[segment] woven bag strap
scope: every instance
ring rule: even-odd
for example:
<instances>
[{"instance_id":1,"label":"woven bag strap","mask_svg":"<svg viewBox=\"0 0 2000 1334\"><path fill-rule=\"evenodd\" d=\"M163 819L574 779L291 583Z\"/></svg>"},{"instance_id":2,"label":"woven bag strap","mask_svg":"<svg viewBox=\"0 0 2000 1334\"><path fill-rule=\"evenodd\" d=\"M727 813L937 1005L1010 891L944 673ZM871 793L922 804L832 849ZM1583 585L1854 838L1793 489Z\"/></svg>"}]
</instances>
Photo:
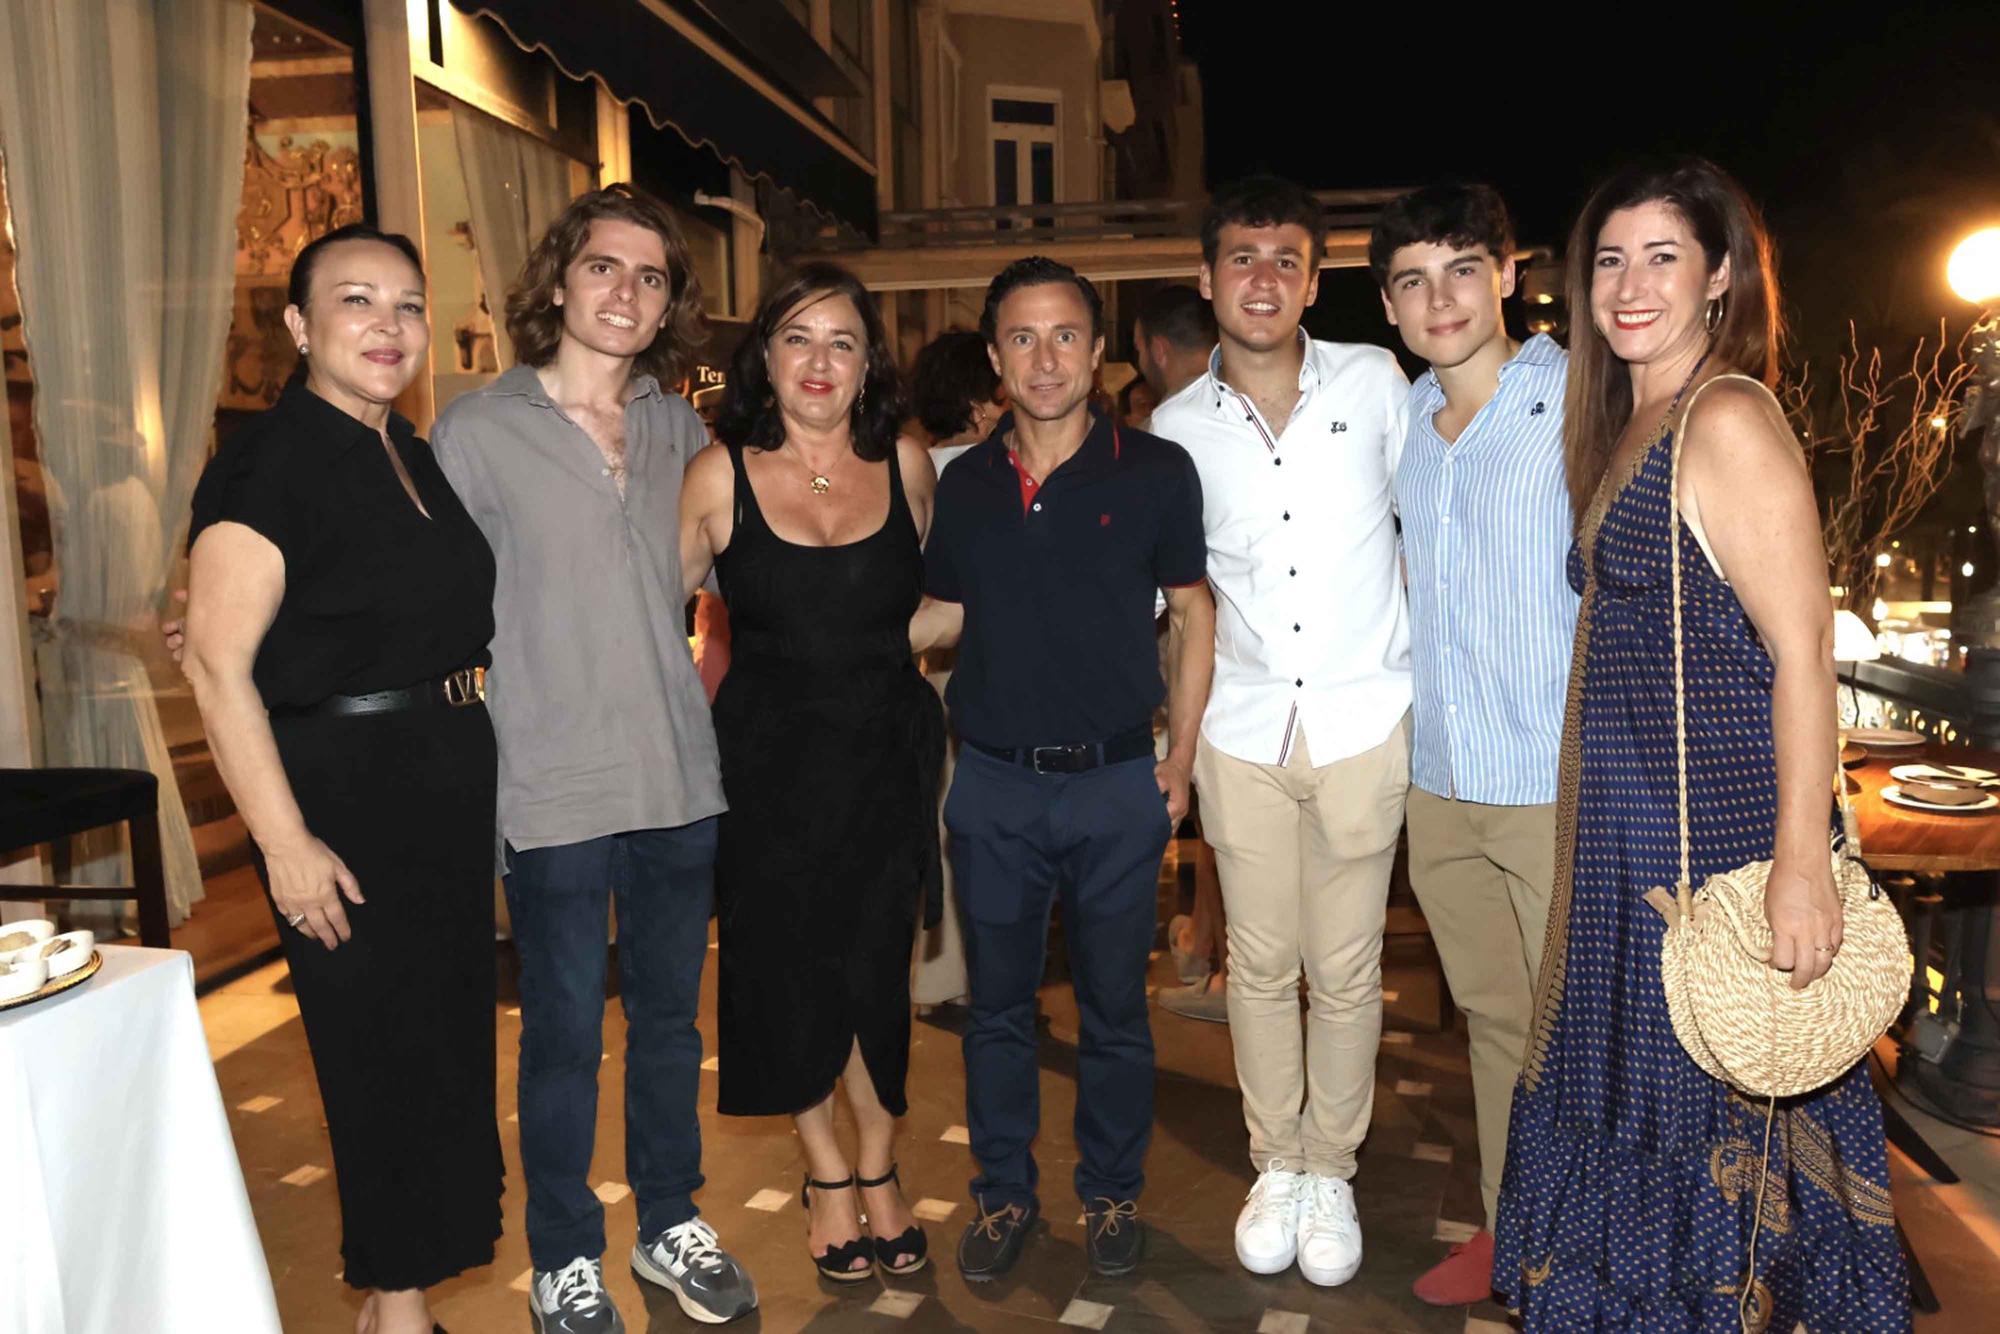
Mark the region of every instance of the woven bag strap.
<instances>
[{"instance_id":1,"label":"woven bag strap","mask_svg":"<svg viewBox=\"0 0 2000 1334\"><path fill-rule=\"evenodd\" d=\"M1680 521L1678 494L1678 467L1687 418L1700 391L1699 387L1688 401L1688 410L1671 432L1669 490L1670 569L1671 573L1678 794L1680 886L1691 890L1691 845L1686 737ZM1661 428L1665 430L1709 356L1706 351L1695 364L1663 415Z\"/></svg>"}]
</instances>

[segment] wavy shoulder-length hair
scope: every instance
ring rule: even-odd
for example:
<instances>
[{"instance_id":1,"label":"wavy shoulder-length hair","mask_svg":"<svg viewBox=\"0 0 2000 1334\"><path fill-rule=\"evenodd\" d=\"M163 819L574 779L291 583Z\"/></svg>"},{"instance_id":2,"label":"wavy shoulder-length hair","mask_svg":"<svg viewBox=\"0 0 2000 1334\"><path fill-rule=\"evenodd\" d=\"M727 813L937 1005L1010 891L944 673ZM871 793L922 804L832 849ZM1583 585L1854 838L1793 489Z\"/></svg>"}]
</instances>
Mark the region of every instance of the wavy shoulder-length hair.
<instances>
[{"instance_id":1,"label":"wavy shoulder-length hair","mask_svg":"<svg viewBox=\"0 0 2000 1334\"><path fill-rule=\"evenodd\" d=\"M1720 319L1710 335L1708 371L1746 373L1775 389L1783 333L1774 248L1757 206L1734 179L1706 158L1684 156L1635 163L1615 172L1594 189L1577 220L1568 242L1566 285L1572 329L1564 433L1567 480L1574 521L1580 525L1608 469L1611 450L1634 410L1629 372L1593 324L1591 293L1598 236L1611 213L1646 203L1665 203L1686 222L1704 252L1707 273L1714 273L1726 256L1731 268L1730 287L1722 294Z\"/></svg>"},{"instance_id":2,"label":"wavy shoulder-length hair","mask_svg":"<svg viewBox=\"0 0 2000 1334\"><path fill-rule=\"evenodd\" d=\"M731 445L767 450L783 445L785 430L768 364L768 346L780 329L805 308L836 296L848 298L860 315L866 347L863 384L850 411L853 450L859 458L871 462L885 460L895 450L906 413L906 397L876 302L856 277L836 264L813 262L800 267L779 280L761 304L733 359L724 396L715 424L717 438Z\"/></svg>"},{"instance_id":3,"label":"wavy shoulder-length hair","mask_svg":"<svg viewBox=\"0 0 2000 1334\"><path fill-rule=\"evenodd\" d=\"M582 252L594 221L621 220L653 231L662 238L669 279L669 298L665 322L649 347L635 358L634 370L652 375L666 386L679 382L703 342L702 293L690 252L670 211L660 200L630 184L618 183L575 197L535 243L506 299L505 324L517 361L533 367L545 366L555 356L563 330L563 310L553 299L568 270Z\"/></svg>"}]
</instances>

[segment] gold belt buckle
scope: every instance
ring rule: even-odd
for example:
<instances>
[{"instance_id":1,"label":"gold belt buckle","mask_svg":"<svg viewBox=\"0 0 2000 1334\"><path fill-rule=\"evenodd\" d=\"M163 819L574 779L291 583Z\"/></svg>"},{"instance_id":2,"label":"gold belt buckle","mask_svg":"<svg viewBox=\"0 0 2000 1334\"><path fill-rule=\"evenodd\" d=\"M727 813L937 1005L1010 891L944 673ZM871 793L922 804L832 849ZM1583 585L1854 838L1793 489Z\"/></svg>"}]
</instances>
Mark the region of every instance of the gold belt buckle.
<instances>
[{"instance_id":1,"label":"gold belt buckle","mask_svg":"<svg viewBox=\"0 0 2000 1334\"><path fill-rule=\"evenodd\" d=\"M482 666L457 671L448 675L443 682L445 700L451 707L464 707L484 702L486 696L484 686L485 670Z\"/></svg>"}]
</instances>

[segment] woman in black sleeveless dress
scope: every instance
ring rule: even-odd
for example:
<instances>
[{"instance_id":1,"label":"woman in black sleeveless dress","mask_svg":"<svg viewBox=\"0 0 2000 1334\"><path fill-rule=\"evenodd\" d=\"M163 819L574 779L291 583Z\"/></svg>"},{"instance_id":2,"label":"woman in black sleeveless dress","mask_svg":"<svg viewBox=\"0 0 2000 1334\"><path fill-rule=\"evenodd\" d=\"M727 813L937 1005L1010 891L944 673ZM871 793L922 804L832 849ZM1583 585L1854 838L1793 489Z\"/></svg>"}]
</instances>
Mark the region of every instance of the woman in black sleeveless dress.
<instances>
[{"instance_id":1,"label":"woman in black sleeveless dress","mask_svg":"<svg viewBox=\"0 0 2000 1334\"><path fill-rule=\"evenodd\" d=\"M683 561L691 588L715 565L731 622L732 659L713 706L726 798L716 871L719 930L720 1111L727 1115L793 1115L806 1155L810 1254L824 1275L842 1281L921 1267L927 1248L897 1186L893 1150L894 1118L904 1113L910 1027L908 968L920 911L935 922L939 873L935 805L943 747L943 709L912 661L907 627L922 595L921 547L935 478L923 447L897 438L903 408L879 317L868 294L843 270L817 264L779 286L765 302L735 362L714 445L690 464L683 505ZM860 1132L853 1165L833 1134L832 1096L842 1086ZM859 1168L860 1208L847 1190Z\"/></svg>"}]
</instances>

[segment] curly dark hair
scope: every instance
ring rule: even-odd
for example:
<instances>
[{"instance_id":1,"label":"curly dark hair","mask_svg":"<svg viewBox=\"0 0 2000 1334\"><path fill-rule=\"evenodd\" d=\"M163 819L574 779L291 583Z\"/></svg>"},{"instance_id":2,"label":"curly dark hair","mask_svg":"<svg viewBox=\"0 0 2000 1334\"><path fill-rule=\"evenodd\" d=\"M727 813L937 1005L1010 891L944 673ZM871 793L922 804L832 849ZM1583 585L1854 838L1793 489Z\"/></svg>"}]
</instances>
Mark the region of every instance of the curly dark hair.
<instances>
[{"instance_id":1,"label":"curly dark hair","mask_svg":"<svg viewBox=\"0 0 2000 1334\"><path fill-rule=\"evenodd\" d=\"M1394 254L1404 246L1431 243L1446 245L1465 251L1477 246L1487 250L1497 266L1504 264L1514 251L1514 233L1506 207L1498 191L1484 184L1447 184L1421 188L1398 197L1383 208L1370 235L1367 264L1378 286L1386 288Z\"/></svg>"},{"instance_id":2,"label":"curly dark hair","mask_svg":"<svg viewBox=\"0 0 2000 1334\"><path fill-rule=\"evenodd\" d=\"M993 401L1000 386L984 338L977 333L954 329L943 333L920 350L912 371L914 412L926 431L939 440L955 436L973 425L975 403Z\"/></svg>"},{"instance_id":3,"label":"curly dark hair","mask_svg":"<svg viewBox=\"0 0 2000 1334\"><path fill-rule=\"evenodd\" d=\"M997 316L999 307L1006 297L1020 288L1044 284L1065 283L1075 285L1090 312L1093 339L1103 335L1103 305L1101 296L1091 281L1066 264L1044 256L1030 256L1011 262L991 280L986 292L980 323L980 334L988 344L997 344Z\"/></svg>"},{"instance_id":4,"label":"curly dark hair","mask_svg":"<svg viewBox=\"0 0 2000 1334\"><path fill-rule=\"evenodd\" d=\"M835 296L846 296L860 314L866 343L866 366L862 387L850 412L855 456L870 462L885 460L895 450L908 406L877 304L857 278L837 265L816 261L800 267L778 281L760 305L733 358L724 397L715 422L716 437L730 445L770 451L783 443L785 430L767 362L767 344L788 319L807 306Z\"/></svg>"},{"instance_id":5,"label":"curly dark hair","mask_svg":"<svg viewBox=\"0 0 2000 1334\"><path fill-rule=\"evenodd\" d=\"M670 287L666 321L652 343L635 358L634 368L668 385L681 380L704 339L701 286L686 244L668 207L644 191L623 182L575 197L535 243L505 301L505 325L518 362L539 368L554 358L564 326L562 309L552 298L589 237L591 224L600 219L621 220L656 232L663 241Z\"/></svg>"},{"instance_id":6,"label":"curly dark hair","mask_svg":"<svg viewBox=\"0 0 2000 1334\"><path fill-rule=\"evenodd\" d=\"M1314 194L1295 182L1272 175L1253 175L1222 187L1213 194L1201 221L1200 236L1203 261L1213 267L1217 258L1221 227L1232 224L1254 228L1298 225L1304 228L1310 237L1308 260L1310 270L1316 271L1323 253L1323 208Z\"/></svg>"}]
</instances>

